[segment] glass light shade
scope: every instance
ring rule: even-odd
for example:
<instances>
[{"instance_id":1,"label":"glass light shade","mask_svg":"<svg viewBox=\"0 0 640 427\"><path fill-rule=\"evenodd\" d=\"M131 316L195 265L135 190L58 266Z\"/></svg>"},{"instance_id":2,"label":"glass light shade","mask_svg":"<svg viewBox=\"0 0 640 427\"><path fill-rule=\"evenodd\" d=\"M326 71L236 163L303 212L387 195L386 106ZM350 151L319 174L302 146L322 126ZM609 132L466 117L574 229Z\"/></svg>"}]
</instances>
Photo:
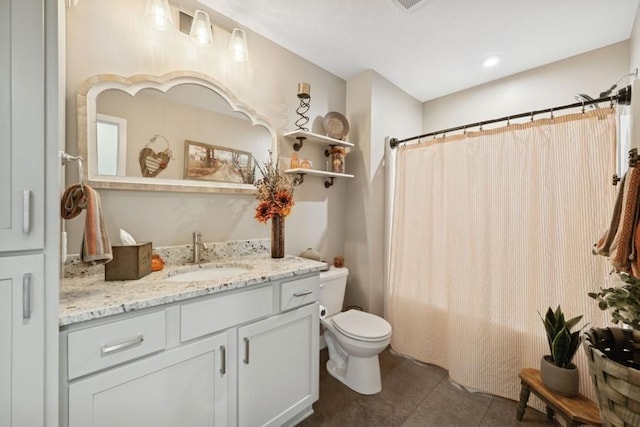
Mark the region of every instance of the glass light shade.
<instances>
[{"instance_id":1,"label":"glass light shade","mask_svg":"<svg viewBox=\"0 0 640 427\"><path fill-rule=\"evenodd\" d=\"M173 21L169 7L168 0L147 0L145 11L145 18L150 25L154 28L161 31L165 31L173 25Z\"/></svg>"},{"instance_id":2,"label":"glass light shade","mask_svg":"<svg viewBox=\"0 0 640 427\"><path fill-rule=\"evenodd\" d=\"M246 37L244 30L238 28L234 28L231 34L230 40L228 48L228 54L234 61L239 62L246 62L248 59L248 51Z\"/></svg>"},{"instance_id":3,"label":"glass light shade","mask_svg":"<svg viewBox=\"0 0 640 427\"><path fill-rule=\"evenodd\" d=\"M213 38L209 15L204 10L196 10L194 14L189 36L194 43L200 46L206 46L212 44Z\"/></svg>"}]
</instances>

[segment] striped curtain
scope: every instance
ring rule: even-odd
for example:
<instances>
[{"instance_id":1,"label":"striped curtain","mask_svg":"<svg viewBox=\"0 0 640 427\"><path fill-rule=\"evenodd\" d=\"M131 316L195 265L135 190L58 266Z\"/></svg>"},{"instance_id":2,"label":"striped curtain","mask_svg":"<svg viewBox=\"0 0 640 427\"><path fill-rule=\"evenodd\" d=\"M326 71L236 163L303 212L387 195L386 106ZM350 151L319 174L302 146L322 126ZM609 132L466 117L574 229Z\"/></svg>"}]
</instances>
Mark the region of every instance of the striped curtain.
<instances>
[{"instance_id":1,"label":"striped curtain","mask_svg":"<svg viewBox=\"0 0 640 427\"><path fill-rule=\"evenodd\" d=\"M386 299L387 317L393 327L391 346L396 352L448 369L452 380L467 388L517 400L520 390L519 371L524 367L538 368L542 356L549 353L543 326L538 314L560 305L567 316L582 314L590 326L606 326L610 319L586 293L612 284L607 259L591 254L591 247L608 225L616 192L610 181L615 169L616 120L612 110L595 110L453 137L402 147L397 154L389 276ZM581 371L581 392L595 399L588 373L584 351L580 349L574 361Z\"/></svg>"}]
</instances>

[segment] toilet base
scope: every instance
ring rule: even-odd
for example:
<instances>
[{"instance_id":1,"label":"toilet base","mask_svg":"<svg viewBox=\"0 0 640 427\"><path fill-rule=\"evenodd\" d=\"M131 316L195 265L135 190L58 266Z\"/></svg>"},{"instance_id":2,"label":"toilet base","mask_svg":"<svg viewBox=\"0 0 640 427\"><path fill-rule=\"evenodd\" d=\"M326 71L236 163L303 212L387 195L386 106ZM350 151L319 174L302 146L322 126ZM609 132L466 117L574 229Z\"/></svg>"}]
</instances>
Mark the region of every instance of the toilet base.
<instances>
[{"instance_id":1,"label":"toilet base","mask_svg":"<svg viewBox=\"0 0 640 427\"><path fill-rule=\"evenodd\" d=\"M376 394L382 390L381 378L378 355L364 358L353 356L349 356L347 360L346 368L337 366L339 365L330 359L327 363L326 367L329 374L353 390L361 394L368 395Z\"/></svg>"}]
</instances>

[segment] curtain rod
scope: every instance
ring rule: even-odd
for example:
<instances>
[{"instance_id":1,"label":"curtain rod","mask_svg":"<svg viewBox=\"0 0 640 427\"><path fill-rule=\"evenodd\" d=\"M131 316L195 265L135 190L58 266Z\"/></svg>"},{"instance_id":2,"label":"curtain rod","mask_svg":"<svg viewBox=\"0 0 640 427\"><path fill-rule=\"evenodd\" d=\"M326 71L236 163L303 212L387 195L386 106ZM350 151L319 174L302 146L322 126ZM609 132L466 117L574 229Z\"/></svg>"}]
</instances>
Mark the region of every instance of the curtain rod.
<instances>
[{"instance_id":1,"label":"curtain rod","mask_svg":"<svg viewBox=\"0 0 640 427\"><path fill-rule=\"evenodd\" d=\"M527 112L479 122L454 127L424 134L399 140L395 138L390 138L390 147L395 148L400 144L414 140L461 130L466 130L467 128L480 127L484 125L526 117L531 117L533 120L533 116L545 113L551 113L562 110L582 107L584 112L584 106L605 102L609 102L624 105L629 105L631 100L631 85L619 90L615 96L607 96L581 102L540 110Z\"/></svg>"}]
</instances>

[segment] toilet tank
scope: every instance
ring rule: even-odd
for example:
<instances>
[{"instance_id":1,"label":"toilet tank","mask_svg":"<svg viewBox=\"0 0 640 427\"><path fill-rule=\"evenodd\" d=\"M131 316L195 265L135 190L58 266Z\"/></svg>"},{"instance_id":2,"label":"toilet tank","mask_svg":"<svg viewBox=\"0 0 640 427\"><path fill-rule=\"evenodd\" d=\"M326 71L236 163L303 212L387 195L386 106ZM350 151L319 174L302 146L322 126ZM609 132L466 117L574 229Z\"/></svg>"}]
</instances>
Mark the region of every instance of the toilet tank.
<instances>
[{"instance_id":1,"label":"toilet tank","mask_svg":"<svg viewBox=\"0 0 640 427\"><path fill-rule=\"evenodd\" d=\"M332 266L329 270L320 272L320 295L319 300L321 305L325 306L327 310L327 317L340 312L342 309L348 273L348 268L336 268Z\"/></svg>"}]
</instances>

